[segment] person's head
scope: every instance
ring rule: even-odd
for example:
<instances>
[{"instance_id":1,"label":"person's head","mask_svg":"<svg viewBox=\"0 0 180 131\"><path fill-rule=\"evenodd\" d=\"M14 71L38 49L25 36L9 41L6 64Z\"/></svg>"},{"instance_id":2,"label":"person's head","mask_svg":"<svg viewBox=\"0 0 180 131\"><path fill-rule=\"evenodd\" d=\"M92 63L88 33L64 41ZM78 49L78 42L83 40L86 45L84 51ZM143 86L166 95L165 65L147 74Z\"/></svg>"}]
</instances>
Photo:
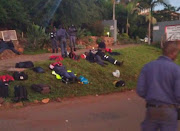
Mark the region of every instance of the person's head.
<instances>
[{"instance_id":1,"label":"person's head","mask_svg":"<svg viewBox=\"0 0 180 131\"><path fill-rule=\"evenodd\" d=\"M163 52L163 55L166 56L167 56L173 60L175 60L177 58L179 51L179 46L177 41L168 41L164 43L163 46L163 50L162 48Z\"/></svg>"}]
</instances>

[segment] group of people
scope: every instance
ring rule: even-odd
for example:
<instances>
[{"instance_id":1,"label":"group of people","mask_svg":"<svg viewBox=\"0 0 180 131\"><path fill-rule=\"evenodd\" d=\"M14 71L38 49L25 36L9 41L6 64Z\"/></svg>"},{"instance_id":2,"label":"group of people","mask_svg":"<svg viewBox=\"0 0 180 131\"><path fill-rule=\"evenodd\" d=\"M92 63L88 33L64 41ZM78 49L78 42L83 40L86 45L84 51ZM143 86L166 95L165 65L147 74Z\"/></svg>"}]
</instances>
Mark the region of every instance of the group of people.
<instances>
[{"instance_id":1,"label":"group of people","mask_svg":"<svg viewBox=\"0 0 180 131\"><path fill-rule=\"evenodd\" d=\"M105 66L109 63L105 63L108 62L112 64L120 66L123 65L124 61L119 61L110 56L106 54L108 48L106 48L106 45L104 41L103 40L99 43L98 44L98 49L96 50L90 50L89 52L85 52L84 56L86 57L86 61L87 59L88 61L93 63L94 62L102 66ZM113 52L117 55L121 55L117 52Z\"/></svg>"},{"instance_id":2,"label":"group of people","mask_svg":"<svg viewBox=\"0 0 180 131\"><path fill-rule=\"evenodd\" d=\"M58 30L56 30L56 27L54 27L52 32L50 34L51 41L52 47L52 52L54 53L58 53L58 47L62 48L61 49L61 53L62 57L67 57L67 40L69 37L70 41L70 45L69 45L71 49L71 51L76 51L76 34L77 30L75 26L73 25L69 27L68 31L62 26L64 25L60 25Z\"/></svg>"}]
</instances>

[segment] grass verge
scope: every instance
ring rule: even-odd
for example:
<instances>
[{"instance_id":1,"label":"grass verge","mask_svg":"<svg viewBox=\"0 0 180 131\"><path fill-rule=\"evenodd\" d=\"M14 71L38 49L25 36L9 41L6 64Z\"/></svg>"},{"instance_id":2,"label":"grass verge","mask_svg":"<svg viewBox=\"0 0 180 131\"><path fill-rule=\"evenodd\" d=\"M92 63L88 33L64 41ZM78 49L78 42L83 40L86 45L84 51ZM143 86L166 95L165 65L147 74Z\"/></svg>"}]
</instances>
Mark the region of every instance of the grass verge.
<instances>
[{"instance_id":1,"label":"grass verge","mask_svg":"<svg viewBox=\"0 0 180 131\"><path fill-rule=\"evenodd\" d=\"M14 90L13 87L16 85L23 85L27 87L29 100L32 101L36 100L40 100L44 98L49 98L54 99L58 97L70 97L101 94L106 94L115 92L119 92L125 90L129 90L135 88L138 76L140 71L144 64L156 59L161 53L160 49L154 47L142 45L142 46L133 47L117 50L115 50L123 55L113 57L119 60L124 60L125 62L122 67L116 66L109 63L108 66L104 67L94 63L90 63L85 60L80 60L80 62L74 61L68 58L67 58L62 62L67 68L71 70L79 76L82 75L87 78L91 83L87 85L77 84L65 84L60 81L62 80L56 80L55 76L51 74L51 70L49 68L49 64L54 61L49 61L39 62L35 63L35 66L40 66L44 68L46 72L43 74L38 74L34 72L30 69L25 71L29 76L29 78L27 81L23 81L19 82L17 81L10 83L9 90L10 98L6 99L9 101L15 95L13 94ZM52 87L52 91L50 94L44 95L35 92L30 89L31 84L41 84L39 83L47 84ZM113 84L114 81L120 80L121 79L126 82L126 87L120 88L116 88ZM112 72L118 69L121 73L121 78L116 78L112 76Z\"/></svg>"}]
</instances>

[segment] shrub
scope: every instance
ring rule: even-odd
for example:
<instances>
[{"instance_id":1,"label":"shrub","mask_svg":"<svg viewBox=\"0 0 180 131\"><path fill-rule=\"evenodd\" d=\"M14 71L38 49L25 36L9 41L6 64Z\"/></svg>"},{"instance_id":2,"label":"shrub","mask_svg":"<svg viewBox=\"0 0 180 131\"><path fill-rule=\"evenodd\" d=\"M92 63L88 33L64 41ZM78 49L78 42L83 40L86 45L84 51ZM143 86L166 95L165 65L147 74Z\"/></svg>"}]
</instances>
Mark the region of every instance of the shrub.
<instances>
[{"instance_id":1,"label":"shrub","mask_svg":"<svg viewBox=\"0 0 180 131\"><path fill-rule=\"evenodd\" d=\"M90 28L89 26L91 32L93 36L103 36L104 34L104 27L101 21L97 21L99 22L96 22L91 25L90 24Z\"/></svg>"},{"instance_id":2,"label":"shrub","mask_svg":"<svg viewBox=\"0 0 180 131\"><path fill-rule=\"evenodd\" d=\"M94 41L92 40L94 39L90 38L87 40L91 43Z\"/></svg>"},{"instance_id":3,"label":"shrub","mask_svg":"<svg viewBox=\"0 0 180 131\"><path fill-rule=\"evenodd\" d=\"M98 44L102 41L102 38L98 38L96 41L97 45Z\"/></svg>"},{"instance_id":4,"label":"shrub","mask_svg":"<svg viewBox=\"0 0 180 131\"><path fill-rule=\"evenodd\" d=\"M81 39L81 38L85 37L86 33L86 30L84 29L78 28L77 31L77 35L76 33L77 39Z\"/></svg>"},{"instance_id":5,"label":"shrub","mask_svg":"<svg viewBox=\"0 0 180 131\"><path fill-rule=\"evenodd\" d=\"M29 48L33 50L40 49L42 49L43 48L45 44L49 43L49 35L45 33L45 28L39 26L34 24L33 24L29 27L28 27L27 31L27 35L28 45L26 45L26 48Z\"/></svg>"}]
</instances>

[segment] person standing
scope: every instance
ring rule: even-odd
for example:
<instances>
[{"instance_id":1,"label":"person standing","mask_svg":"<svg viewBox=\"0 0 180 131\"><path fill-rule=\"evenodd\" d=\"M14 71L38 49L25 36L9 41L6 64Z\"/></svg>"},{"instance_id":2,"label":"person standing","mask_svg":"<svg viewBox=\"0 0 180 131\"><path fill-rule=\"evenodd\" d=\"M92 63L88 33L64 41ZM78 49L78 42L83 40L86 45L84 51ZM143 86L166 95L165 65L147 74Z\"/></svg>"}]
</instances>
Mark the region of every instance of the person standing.
<instances>
[{"instance_id":1,"label":"person standing","mask_svg":"<svg viewBox=\"0 0 180 131\"><path fill-rule=\"evenodd\" d=\"M53 27L53 29L51 33L50 34L51 41L52 49L53 54L54 53L58 53L58 49L56 35L56 27Z\"/></svg>"},{"instance_id":2,"label":"person standing","mask_svg":"<svg viewBox=\"0 0 180 131\"><path fill-rule=\"evenodd\" d=\"M69 26L69 31L68 31L70 38L70 46L72 52L73 50L76 51L76 36L77 30L75 26L73 24L70 28Z\"/></svg>"},{"instance_id":3,"label":"person standing","mask_svg":"<svg viewBox=\"0 0 180 131\"><path fill-rule=\"evenodd\" d=\"M146 109L147 107L145 119L141 124L142 130L143 131L177 131L178 129L177 130L178 120L177 122L178 115L177 110L178 112L178 107L180 103L180 67L173 62L177 57L178 53L179 53L178 44L177 42L165 42L164 44L163 51L163 55L158 58L158 59L147 64L143 67L138 80L137 89L137 94L141 97L145 99L146 103Z\"/></svg>"},{"instance_id":4,"label":"person standing","mask_svg":"<svg viewBox=\"0 0 180 131\"><path fill-rule=\"evenodd\" d=\"M66 43L67 39L69 36L65 28L61 25L58 31L57 32L57 39L58 39L60 43L61 53L62 57L67 57L67 44Z\"/></svg>"}]
</instances>

